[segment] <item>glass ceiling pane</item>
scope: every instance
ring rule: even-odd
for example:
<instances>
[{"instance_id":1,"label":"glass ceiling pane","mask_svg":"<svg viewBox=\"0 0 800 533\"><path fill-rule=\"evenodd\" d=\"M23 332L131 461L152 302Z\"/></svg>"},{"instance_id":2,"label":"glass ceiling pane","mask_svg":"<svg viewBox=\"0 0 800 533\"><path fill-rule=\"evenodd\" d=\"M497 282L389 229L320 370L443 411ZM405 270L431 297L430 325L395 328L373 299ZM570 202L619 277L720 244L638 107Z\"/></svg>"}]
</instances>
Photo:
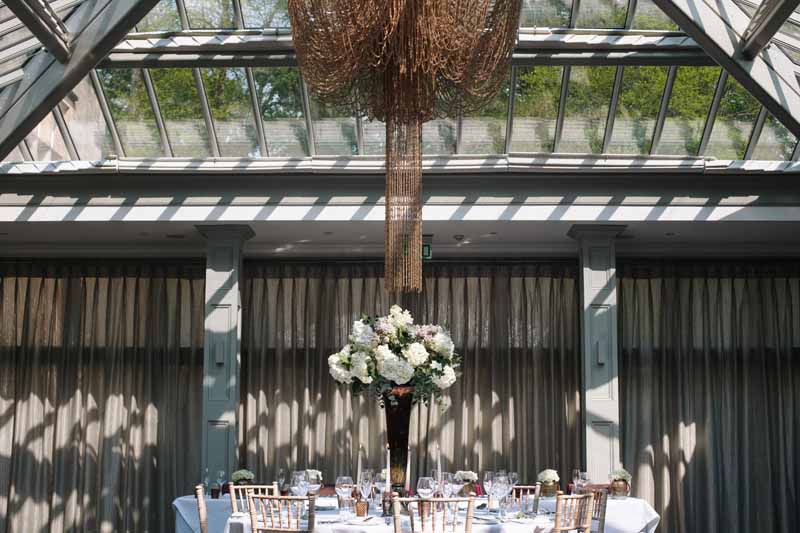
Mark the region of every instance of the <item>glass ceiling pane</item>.
<instances>
[{"instance_id":1,"label":"glass ceiling pane","mask_svg":"<svg viewBox=\"0 0 800 533\"><path fill-rule=\"evenodd\" d=\"M253 68L256 94L264 126L267 148L271 157L303 157L309 155L309 138L303 109L302 86L298 68L280 67L282 68Z\"/></svg>"},{"instance_id":2,"label":"glass ceiling pane","mask_svg":"<svg viewBox=\"0 0 800 533\"><path fill-rule=\"evenodd\" d=\"M315 138L316 155L334 155L345 156L358 155L357 131L355 118L346 110L323 104L317 101L312 96L310 104Z\"/></svg>"},{"instance_id":3,"label":"glass ceiling pane","mask_svg":"<svg viewBox=\"0 0 800 533\"><path fill-rule=\"evenodd\" d=\"M250 28L290 28L290 21L288 15L288 0L240 0L245 27Z\"/></svg>"},{"instance_id":4,"label":"glass ceiling pane","mask_svg":"<svg viewBox=\"0 0 800 533\"><path fill-rule=\"evenodd\" d=\"M754 123L761 107L757 100L751 95L737 82L732 77L728 76L720 105L705 154L720 159L742 159L744 155Z\"/></svg>"},{"instance_id":5,"label":"glass ceiling pane","mask_svg":"<svg viewBox=\"0 0 800 533\"><path fill-rule=\"evenodd\" d=\"M679 30L678 26L658 7L654 3L652 0L637 0L634 16L632 24L632 29L652 30Z\"/></svg>"},{"instance_id":6,"label":"glass ceiling pane","mask_svg":"<svg viewBox=\"0 0 800 533\"><path fill-rule=\"evenodd\" d=\"M62 161L71 160L63 138L51 111L26 137L25 141L29 148L35 161Z\"/></svg>"},{"instance_id":7,"label":"glass ceiling pane","mask_svg":"<svg viewBox=\"0 0 800 533\"><path fill-rule=\"evenodd\" d=\"M660 107L669 67L639 67L625 66L623 71L618 102L610 142L608 148L608 153L635 154L649 154L656 120Z\"/></svg>"},{"instance_id":8,"label":"glass ceiling pane","mask_svg":"<svg viewBox=\"0 0 800 533\"><path fill-rule=\"evenodd\" d=\"M2 162L5 163L20 162L24 161L22 154L18 146L15 146Z\"/></svg>"},{"instance_id":9,"label":"glass ceiling pane","mask_svg":"<svg viewBox=\"0 0 800 533\"><path fill-rule=\"evenodd\" d=\"M520 21L520 27L567 27L569 24L572 6L572 0L523 0Z\"/></svg>"},{"instance_id":10,"label":"glass ceiling pane","mask_svg":"<svg viewBox=\"0 0 800 533\"><path fill-rule=\"evenodd\" d=\"M576 22L576 27L581 28L623 28L626 20L628 0L581 0L579 4L578 15Z\"/></svg>"},{"instance_id":11,"label":"glass ceiling pane","mask_svg":"<svg viewBox=\"0 0 800 533\"><path fill-rule=\"evenodd\" d=\"M261 155L246 74L244 68L206 68L201 70L204 86L207 96L221 156L226 157L257 157Z\"/></svg>"},{"instance_id":12,"label":"glass ceiling pane","mask_svg":"<svg viewBox=\"0 0 800 533\"><path fill-rule=\"evenodd\" d=\"M192 69L182 68L164 68L150 70L151 76L161 112L174 154L178 157L210 157L208 133L203 116L196 84Z\"/></svg>"},{"instance_id":13,"label":"glass ceiling pane","mask_svg":"<svg viewBox=\"0 0 800 533\"><path fill-rule=\"evenodd\" d=\"M176 5L174 0L160 0L146 16L137 23L136 30L140 32L173 31L181 30L181 24Z\"/></svg>"},{"instance_id":14,"label":"glass ceiling pane","mask_svg":"<svg viewBox=\"0 0 800 533\"><path fill-rule=\"evenodd\" d=\"M602 150L603 138L613 86L616 68L612 66L600 67L572 66L568 86L568 91L562 136L559 147L559 152L576 153L598 153Z\"/></svg>"},{"instance_id":15,"label":"glass ceiling pane","mask_svg":"<svg viewBox=\"0 0 800 533\"><path fill-rule=\"evenodd\" d=\"M450 155L456 153L457 133L457 120L450 118L443 118L430 121L423 124L422 139L422 149L423 155Z\"/></svg>"},{"instance_id":16,"label":"glass ceiling pane","mask_svg":"<svg viewBox=\"0 0 800 533\"><path fill-rule=\"evenodd\" d=\"M364 151L364 155L381 155L385 154L385 140L386 138L385 123L377 120L370 121L365 116L362 120L363 141Z\"/></svg>"},{"instance_id":17,"label":"glass ceiling pane","mask_svg":"<svg viewBox=\"0 0 800 533\"><path fill-rule=\"evenodd\" d=\"M654 152L658 154L697 156L701 139L720 73L720 69L716 67L698 67L682 66L678 67L659 143Z\"/></svg>"},{"instance_id":18,"label":"glass ceiling pane","mask_svg":"<svg viewBox=\"0 0 800 533\"><path fill-rule=\"evenodd\" d=\"M770 114L768 114L757 143L752 155L752 159L759 160L779 160L786 161L791 160L792 154L797 143L797 138L788 131L788 129Z\"/></svg>"},{"instance_id":19,"label":"glass ceiling pane","mask_svg":"<svg viewBox=\"0 0 800 533\"><path fill-rule=\"evenodd\" d=\"M190 28L193 29L231 29L236 27L235 16L232 0L184 0L186 10Z\"/></svg>"},{"instance_id":20,"label":"glass ceiling pane","mask_svg":"<svg viewBox=\"0 0 800 533\"><path fill-rule=\"evenodd\" d=\"M141 69L97 69L97 73L102 86L126 156L131 157L153 157L165 155L160 140L155 118L146 90Z\"/></svg>"},{"instance_id":21,"label":"glass ceiling pane","mask_svg":"<svg viewBox=\"0 0 800 533\"><path fill-rule=\"evenodd\" d=\"M552 152L562 82L563 68L556 66L539 66L537 67L517 67L517 82L515 90L514 118L513 122L511 152Z\"/></svg>"},{"instance_id":22,"label":"glass ceiling pane","mask_svg":"<svg viewBox=\"0 0 800 533\"><path fill-rule=\"evenodd\" d=\"M59 105L68 128L79 158L83 160L96 160L103 159L115 152L113 142L92 85L88 78L84 78L62 101Z\"/></svg>"},{"instance_id":23,"label":"glass ceiling pane","mask_svg":"<svg viewBox=\"0 0 800 533\"><path fill-rule=\"evenodd\" d=\"M464 116L462 121L461 142L460 147L461 153L470 154L502 154L506 152L506 137L510 84L510 74L494 99L484 105L479 111Z\"/></svg>"}]
</instances>

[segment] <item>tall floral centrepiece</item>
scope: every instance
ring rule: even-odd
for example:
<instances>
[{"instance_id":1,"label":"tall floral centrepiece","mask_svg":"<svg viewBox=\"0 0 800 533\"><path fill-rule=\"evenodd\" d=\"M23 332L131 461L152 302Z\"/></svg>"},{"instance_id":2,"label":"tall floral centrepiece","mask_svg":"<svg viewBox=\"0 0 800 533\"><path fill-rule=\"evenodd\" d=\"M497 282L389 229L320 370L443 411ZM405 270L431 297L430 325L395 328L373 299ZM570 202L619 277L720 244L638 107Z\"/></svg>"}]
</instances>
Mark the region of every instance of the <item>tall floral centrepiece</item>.
<instances>
[{"instance_id":1,"label":"tall floral centrepiece","mask_svg":"<svg viewBox=\"0 0 800 533\"><path fill-rule=\"evenodd\" d=\"M394 304L387 316L373 317L365 316L354 323L348 344L328 358L330 373L336 381L350 386L354 395L372 394L386 410L387 432L390 450L390 474L393 490L400 492L405 484L405 469L407 458L410 415L413 404L421 402L427 405L435 400L443 410L449 407L449 398L442 393L456 382L461 359L454 351L454 344L448 332L439 325L416 325L409 311Z\"/></svg>"}]
</instances>

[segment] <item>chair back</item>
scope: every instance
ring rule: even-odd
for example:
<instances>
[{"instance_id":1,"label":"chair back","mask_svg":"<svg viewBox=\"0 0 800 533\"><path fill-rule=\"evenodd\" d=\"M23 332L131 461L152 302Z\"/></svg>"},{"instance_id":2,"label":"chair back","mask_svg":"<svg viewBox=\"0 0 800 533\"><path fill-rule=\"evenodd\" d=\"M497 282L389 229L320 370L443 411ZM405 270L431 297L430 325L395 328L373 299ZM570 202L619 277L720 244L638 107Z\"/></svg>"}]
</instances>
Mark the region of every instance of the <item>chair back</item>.
<instances>
[{"instance_id":1,"label":"chair back","mask_svg":"<svg viewBox=\"0 0 800 533\"><path fill-rule=\"evenodd\" d=\"M300 532L313 533L315 526L315 501L316 497L312 495L307 497L262 495L256 494L250 490L246 491L251 522L252 533L265 532ZM302 519L307 503L308 509L308 515L306 527L302 527Z\"/></svg>"},{"instance_id":2,"label":"chair back","mask_svg":"<svg viewBox=\"0 0 800 533\"><path fill-rule=\"evenodd\" d=\"M537 483L534 485L518 485L513 488L513 493L514 502L519 505L520 510L524 513L538 513L539 501L541 487L541 483Z\"/></svg>"},{"instance_id":3,"label":"chair back","mask_svg":"<svg viewBox=\"0 0 800 533\"><path fill-rule=\"evenodd\" d=\"M592 520L597 522L597 527L594 531L598 533L604 533L604 528L608 497L608 490L600 488L592 491L594 497L593 500Z\"/></svg>"},{"instance_id":4,"label":"chair back","mask_svg":"<svg viewBox=\"0 0 800 533\"><path fill-rule=\"evenodd\" d=\"M240 511L249 512L247 500L247 491L251 489L255 495L263 495L280 496L277 482L270 485L236 485L232 483L229 484L229 495L231 500L232 512L236 513Z\"/></svg>"},{"instance_id":5,"label":"chair back","mask_svg":"<svg viewBox=\"0 0 800 533\"><path fill-rule=\"evenodd\" d=\"M553 532L570 531L579 531L582 533L589 533L591 530L593 505L592 506L593 494L565 495L560 490L557 494Z\"/></svg>"},{"instance_id":6,"label":"chair back","mask_svg":"<svg viewBox=\"0 0 800 533\"><path fill-rule=\"evenodd\" d=\"M195 494L197 502L199 521L200 529L200 533L208 533L207 510L206 506L204 485L198 484L195 488Z\"/></svg>"},{"instance_id":7,"label":"chair back","mask_svg":"<svg viewBox=\"0 0 800 533\"><path fill-rule=\"evenodd\" d=\"M392 498L393 507L394 533L402 533L402 506L406 506L408 510L411 532L432 533L471 533L474 514L474 498L433 498L426 500L422 500L415 498L401 498L395 493ZM458 515L459 505L466 503L466 518L463 523L463 528L459 528Z\"/></svg>"}]
</instances>

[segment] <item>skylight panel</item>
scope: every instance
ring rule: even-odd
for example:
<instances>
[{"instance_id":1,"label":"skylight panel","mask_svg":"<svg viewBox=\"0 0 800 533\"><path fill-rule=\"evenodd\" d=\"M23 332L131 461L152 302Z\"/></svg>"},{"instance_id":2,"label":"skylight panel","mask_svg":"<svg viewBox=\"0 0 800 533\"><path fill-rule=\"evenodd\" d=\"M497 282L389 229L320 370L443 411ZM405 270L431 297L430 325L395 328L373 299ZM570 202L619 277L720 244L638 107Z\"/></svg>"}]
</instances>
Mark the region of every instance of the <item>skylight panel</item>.
<instances>
[{"instance_id":1,"label":"skylight panel","mask_svg":"<svg viewBox=\"0 0 800 533\"><path fill-rule=\"evenodd\" d=\"M538 66L534 67L517 67L511 149L512 152L552 152L553 148L562 82L563 68L556 66Z\"/></svg>"},{"instance_id":2,"label":"skylight panel","mask_svg":"<svg viewBox=\"0 0 800 533\"><path fill-rule=\"evenodd\" d=\"M357 128L355 119L347 110L323 104L311 98L311 109L314 133L316 155L328 155L349 156L358 155L358 149Z\"/></svg>"},{"instance_id":3,"label":"skylight panel","mask_svg":"<svg viewBox=\"0 0 800 533\"><path fill-rule=\"evenodd\" d=\"M288 0L240 0L245 27L250 28L290 28L290 21L288 15Z\"/></svg>"},{"instance_id":4,"label":"skylight panel","mask_svg":"<svg viewBox=\"0 0 800 533\"><path fill-rule=\"evenodd\" d=\"M201 70L204 88L207 96L221 156L226 157L258 157L260 152L250 93L244 68L207 68Z\"/></svg>"},{"instance_id":5,"label":"skylight panel","mask_svg":"<svg viewBox=\"0 0 800 533\"><path fill-rule=\"evenodd\" d=\"M616 67L593 67L577 66L571 67L562 136L557 148L558 152L579 153L601 153L606 123L611 98Z\"/></svg>"},{"instance_id":6,"label":"skylight panel","mask_svg":"<svg viewBox=\"0 0 800 533\"><path fill-rule=\"evenodd\" d=\"M69 154L63 137L51 112L25 137L25 141L31 152L35 161L64 161L72 159Z\"/></svg>"},{"instance_id":7,"label":"skylight panel","mask_svg":"<svg viewBox=\"0 0 800 533\"><path fill-rule=\"evenodd\" d=\"M628 2L627 0L581 0L578 5L578 10L576 22L576 27L581 28L624 28L626 19Z\"/></svg>"},{"instance_id":8,"label":"skylight panel","mask_svg":"<svg viewBox=\"0 0 800 533\"><path fill-rule=\"evenodd\" d=\"M651 0L637 0L632 25L632 29L647 30L667 30L674 31L679 30L678 26Z\"/></svg>"},{"instance_id":9,"label":"skylight panel","mask_svg":"<svg viewBox=\"0 0 800 533\"><path fill-rule=\"evenodd\" d=\"M263 122L266 141L270 157L304 157L309 155L309 139L303 105L302 85L298 68L280 67L282 68L256 68L252 70L255 83L256 97Z\"/></svg>"},{"instance_id":10,"label":"skylight panel","mask_svg":"<svg viewBox=\"0 0 800 533\"><path fill-rule=\"evenodd\" d=\"M791 160L793 152L797 143L797 138L784 126L770 114L768 114L752 155L751 159L760 160Z\"/></svg>"},{"instance_id":11,"label":"skylight panel","mask_svg":"<svg viewBox=\"0 0 800 533\"><path fill-rule=\"evenodd\" d=\"M63 115L80 160L100 160L116 152L108 127L104 118L93 87L88 78L83 78L58 105Z\"/></svg>"},{"instance_id":12,"label":"skylight panel","mask_svg":"<svg viewBox=\"0 0 800 533\"><path fill-rule=\"evenodd\" d=\"M153 157L165 155L152 107L150 103L145 84L142 71L138 69L97 69L97 74L102 86L110 111L118 132L125 156L132 157Z\"/></svg>"},{"instance_id":13,"label":"skylight panel","mask_svg":"<svg viewBox=\"0 0 800 533\"><path fill-rule=\"evenodd\" d=\"M608 148L608 153L633 154L649 154L656 120L660 108L668 71L667 67L644 66L640 67L624 66L611 138Z\"/></svg>"},{"instance_id":14,"label":"skylight panel","mask_svg":"<svg viewBox=\"0 0 800 533\"><path fill-rule=\"evenodd\" d=\"M569 27L571 12L573 4L571 0L523 0L522 8L520 16L520 27Z\"/></svg>"},{"instance_id":15,"label":"skylight panel","mask_svg":"<svg viewBox=\"0 0 800 533\"><path fill-rule=\"evenodd\" d=\"M147 15L144 16L136 26L136 31L141 32L176 31L181 29L181 24L176 5L174 0L160 0Z\"/></svg>"},{"instance_id":16,"label":"skylight panel","mask_svg":"<svg viewBox=\"0 0 800 533\"><path fill-rule=\"evenodd\" d=\"M506 134L508 118L509 94L509 77L494 99L477 112L465 115L462 120L461 133L460 153L473 154L502 154L506 152Z\"/></svg>"},{"instance_id":17,"label":"skylight panel","mask_svg":"<svg viewBox=\"0 0 800 533\"><path fill-rule=\"evenodd\" d=\"M163 117L167 133L175 156L180 157L209 157L211 154L207 127L203 116L195 78L191 69L171 68L163 68L150 70L161 113Z\"/></svg>"},{"instance_id":18,"label":"skylight panel","mask_svg":"<svg viewBox=\"0 0 800 533\"><path fill-rule=\"evenodd\" d=\"M720 159L743 159L755 121L761 107L757 100L744 89L733 77L729 76L726 82L723 94L705 154Z\"/></svg>"},{"instance_id":19,"label":"skylight panel","mask_svg":"<svg viewBox=\"0 0 800 533\"><path fill-rule=\"evenodd\" d=\"M191 29L232 29L236 27L234 6L231 0L184 0L187 18Z\"/></svg>"},{"instance_id":20,"label":"skylight panel","mask_svg":"<svg viewBox=\"0 0 800 533\"><path fill-rule=\"evenodd\" d=\"M709 111L720 74L719 67L703 67L681 66L677 71L669 102L659 143L653 152L660 155L676 155L697 156L702 136L708 117Z\"/></svg>"}]
</instances>

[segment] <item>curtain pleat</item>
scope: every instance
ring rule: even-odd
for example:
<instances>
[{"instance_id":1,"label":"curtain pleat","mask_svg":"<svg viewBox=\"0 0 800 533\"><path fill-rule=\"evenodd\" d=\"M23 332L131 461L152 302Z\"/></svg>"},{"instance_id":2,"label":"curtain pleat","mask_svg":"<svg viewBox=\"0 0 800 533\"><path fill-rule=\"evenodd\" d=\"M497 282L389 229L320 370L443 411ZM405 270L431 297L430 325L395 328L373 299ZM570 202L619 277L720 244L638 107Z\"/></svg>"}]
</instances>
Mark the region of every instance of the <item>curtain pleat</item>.
<instances>
[{"instance_id":1,"label":"curtain pleat","mask_svg":"<svg viewBox=\"0 0 800 533\"><path fill-rule=\"evenodd\" d=\"M800 263L782 262L753 264L727 262L677 263L633 263L620 266L620 388L624 463L634 473L633 493L650 501L662 517L662 531L679 533L701 531L746 531L795 532L800 522L800 501L798 497L800 426Z\"/></svg>"},{"instance_id":2,"label":"curtain pleat","mask_svg":"<svg viewBox=\"0 0 800 533\"><path fill-rule=\"evenodd\" d=\"M330 483L338 474L356 472L359 448L364 447L363 466L382 467L385 441L383 413L374 399L353 396L328 376L327 357L345 344L353 322L363 314L386 314L394 302L411 309L417 323L436 323L450 328L457 349L464 356L463 375L449 393L454 405L442 415L436 406L416 408L411 423L412 472L425 474L435 467L433 459L437 443L441 448L443 469L516 469L523 480L533 480L537 471L551 466L565 473L581 464L579 298L575 263L530 263L467 265L440 263L426 266L423 293L395 299L384 291L381 264L246 263L243 296L243 329L240 422L240 463L254 471L259 479L273 479L279 469L318 467Z\"/></svg>"},{"instance_id":3,"label":"curtain pleat","mask_svg":"<svg viewBox=\"0 0 800 533\"><path fill-rule=\"evenodd\" d=\"M200 453L197 439L201 429L204 301L204 274L202 264L152 264L141 262L0 262L0 532L123 531L169 531L175 522L169 503L177 496L189 492L200 473Z\"/></svg>"}]
</instances>

